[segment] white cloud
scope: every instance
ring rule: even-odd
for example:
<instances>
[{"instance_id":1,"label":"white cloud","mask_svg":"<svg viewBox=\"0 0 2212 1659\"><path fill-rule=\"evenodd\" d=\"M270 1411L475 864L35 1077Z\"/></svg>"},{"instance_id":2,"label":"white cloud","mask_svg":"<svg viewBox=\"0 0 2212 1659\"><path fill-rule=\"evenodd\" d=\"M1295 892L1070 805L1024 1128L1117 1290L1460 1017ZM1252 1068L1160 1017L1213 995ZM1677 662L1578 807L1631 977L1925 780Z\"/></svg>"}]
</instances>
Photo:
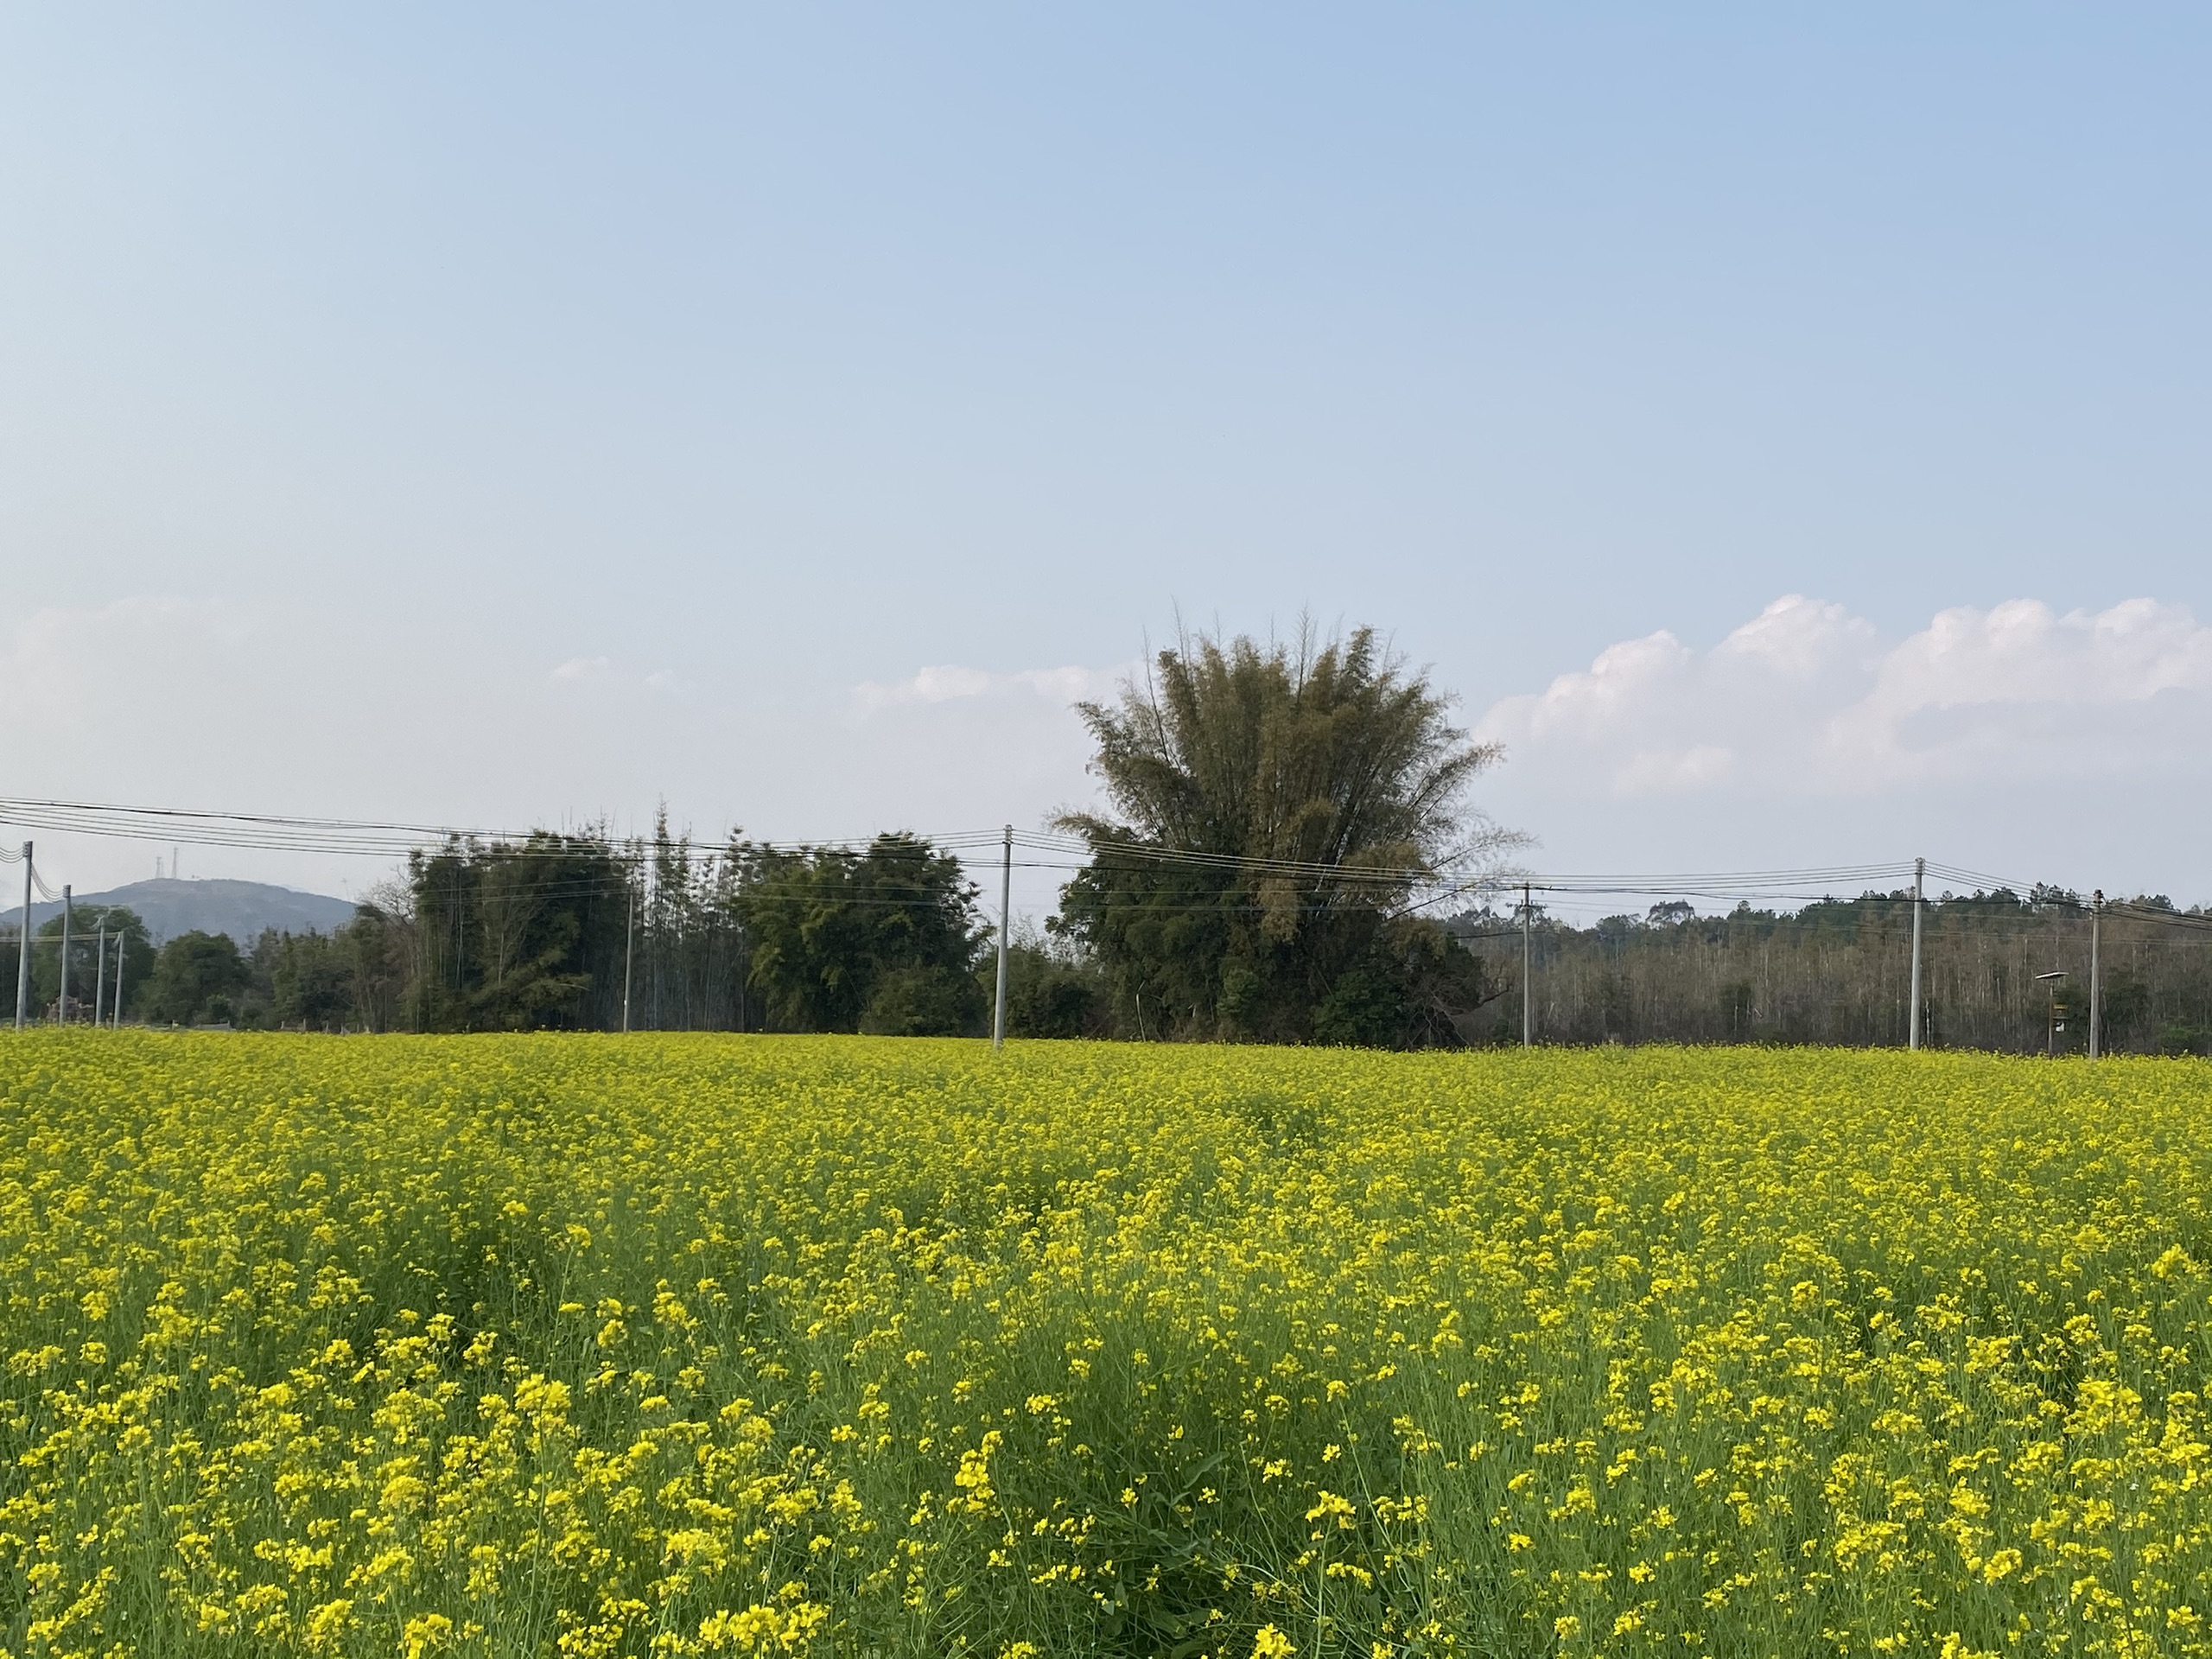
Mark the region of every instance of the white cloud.
<instances>
[{"instance_id":1,"label":"white cloud","mask_svg":"<svg viewBox=\"0 0 2212 1659\"><path fill-rule=\"evenodd\" d=\"M1478 736L1506 743L1515 770L1579 778L1614 796L1747 793L1803 797L1876 796L1904 786L2027 781L2202 765L2212 721L2212 633L2183 606L2137 598L2098 613L2057 613L2038 600L1945 610L1909 639L1885 646L1872 626L1836 605L1789 594L1702 653L1663 632L1607 647L1586 671L1560 676L1543 692L1503 700L1478 722Z\"/></svg>"},{"instance_id":2,"label":"white cloud","mask_svg":"<svg viewBox=\"0 0 2212 1659\"><path fill-rule=\"evenodd\" d=\"M641 690L661 694L677 694L682 688L675 673L665 669L643 673L625 666L608 656L569 658L551 670L546 677L555 687L580 688L602 697L619 696Z\"/></svg>"},{"instance_id":3,"label":"white cloud","mask_svg":"<svg viewBox=\"0 0 2212 1659\"><path fill-rule=\"evenodd\" d=\"M865 682L853 689L852 703L855 714L864 716L893 707L939 703L1024 691L1060 706L1108 694L1125 671L1065 666L999 674L959 665L925 666L907 679L890 683Z\"/></svg>"},{"instance_id":4,"label":"white cloud","mask_svg":"<svg viewBox=\"0 0 2212 1659\"><path fill-rule=\"evenodd\" d=\"M1630 793L1690 792L1726 782L1736 769L1737 757L1732 749L1709 744L1698 744L1680 751L1647 751L1637 753L1621 771L1619 777L1624 791Z\"/></svg>"}]
</instances>

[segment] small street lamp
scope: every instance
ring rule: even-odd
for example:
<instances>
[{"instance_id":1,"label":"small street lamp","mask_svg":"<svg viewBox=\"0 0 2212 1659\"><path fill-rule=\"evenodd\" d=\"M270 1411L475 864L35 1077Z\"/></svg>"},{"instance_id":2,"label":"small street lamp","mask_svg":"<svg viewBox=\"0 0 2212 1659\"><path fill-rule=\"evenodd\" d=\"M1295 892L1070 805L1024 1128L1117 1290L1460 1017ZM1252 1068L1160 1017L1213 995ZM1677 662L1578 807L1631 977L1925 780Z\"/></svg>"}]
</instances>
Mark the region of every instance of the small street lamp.
<instances>
[{"instance_id":1,"label":"small street lamp","mask_svg":"<svg viewBox=\"0 0 2212 1659\"><path fill-rule=\"evenodd\" d=\"M2046 1058L2054 1058L2056 1036L2064 1030L2062 1005L2059 1000L2060 984L2067 976L2066 969L2037 974L2035 978L2046 985L2050 999L2046 1046Z\"/></svg>"}]
</instances>

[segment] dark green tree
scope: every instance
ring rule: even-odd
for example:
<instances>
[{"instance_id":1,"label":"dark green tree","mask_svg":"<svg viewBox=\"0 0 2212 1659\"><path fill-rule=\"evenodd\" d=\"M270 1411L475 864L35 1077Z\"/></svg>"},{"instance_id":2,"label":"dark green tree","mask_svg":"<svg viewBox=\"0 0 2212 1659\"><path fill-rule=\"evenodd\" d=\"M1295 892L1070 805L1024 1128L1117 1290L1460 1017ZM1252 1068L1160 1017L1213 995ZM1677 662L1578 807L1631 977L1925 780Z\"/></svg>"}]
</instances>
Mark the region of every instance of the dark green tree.
<instances>
[{"instance_id":1,"label":"dark green tree","mask_svg":"<svg viewBox=\"0 0 2212 1659\"><path fill-rule=\"evenodd\" d=\"M149 1020L179 1025L230 1021L236 1011L235 998L250 984L250 969L235 941L226 936L193 930L168 941L160 948L145 993L143 1006Z\"/></svg>"},{"instance_id":2,"label":"dark green tree","mask_svg":"<svg viewBox=\"0 0 2212 1659\"><path fill-rule=\"evenodd\" d=\"M337 1029L359 1020L355 1009L355 975L349 943L344 935L283 934L277 944L270 984L271 1015L279 1025L312 1030Z\"/></svg>"},{"instance_id":3,"label":"dark green tree","mask_svg":"<svg viewBox=\"0 0 2212 1659\"><path fill-rule=\"evenodd\" d=\"M514 1030L604 1026L611 999L620 998L631 868L602 837L537 831L519 842L454 842L410 863L410 885L415 945L409 995L413 1028L429 1031Z\"/></svg>"},{"instance_id":4,"label":"dark green tree","mask_svg":"<svg viewBox=\"0 0 2212 1659\"><path fill-rule=\"evenodd\" d=\"M1007 1031L1014 1037L1056 1039L1103 1039L1115 1033L1110 985L1096 961L1087 953L1070 949L1063 938L1023 938L1018 927L1008 954ZM995 995L995 952L987 949L978 969L978 983L987 1000Z\"/></svg>"},{"instance_id":5,"label":"dark green tree","mask_svg":"<svg viewBox=\"0 0 2212 1659\"><path fill-rule=\"evenodd\" d=\"M372 1033L399 1029L408 1005L409 988L413 980L416 941L409 890L395 882L361 906L353 921L339 933L338 939L346 958L350 981L350 1021Z\"/></svg>"},{"instance_id":6,"label":"dark green tree","mask_svg":"<svg viewBox=\"0 0 2212 1659\"><path fill-rule=\"evenodd\" d=\"M887 833L860 851L832 847L785 849L739 842L734 904L752 949L748 979L771 1028L795 1032L851 1032L864 1029L903 1034L956 1034L980 1030L988 1010L974 971L983 930L975 911L976 889L964 880L957 858L911 835Z\"/></svg>"},{"instance_id":7,"label":"dark green tree","mask_svg":"<svg viewBox=\"0 0 2212 1659\"><path fill-rule=\"evenodd\" d=\"M1483 1039L1478 1012L1503 995L1509 985L1491 976L1482 959L1457 943L1442 927L1423 918L1401 917L1385 920L1375 931L1364 957L1338 976L1314 1007L1313 1039L1325 1045L1391 1048L1457 1046Z\"/></svg>"},{"instance_id":8,"label":"dark green tree","mask_svg":"<svg viewBox=\"0 0 2212 1659\"><path fill-rule=\"evenodd\" d=\"M1089 840L1091 860L1065 890L1058 926L1092 951L1113 988L1118 1023L1133 1035L1358 1042L1401 1046L1457 1039L1458 1022L1490 993L1440 930L1403 913L1417 888L1465 874L1516 840L1465 808L1465 788L1501 751L1471 741L1449 721L1450 700L1363 629L1322 644L1306 629L1290 645L1189 637L1158 654L1149 675L1125 683L1116 702L1078 705L1097 747L1091 770L1103 780L1114 815L1074 814L1060 822Z\"/></svg>"},{"instance_id":9,"label":"dark green tree","mask_svg":"<svg viewBox=\"0 0 2212 1659\"><path fill-rule=\"evenodd\" d=\"M901 1036L976 1035L985 1009L985 994L972 976L951 967L915 965L892 969L880 976L860 1017L858 1029L867 1034Z\"/></svg>"}]
</instances>

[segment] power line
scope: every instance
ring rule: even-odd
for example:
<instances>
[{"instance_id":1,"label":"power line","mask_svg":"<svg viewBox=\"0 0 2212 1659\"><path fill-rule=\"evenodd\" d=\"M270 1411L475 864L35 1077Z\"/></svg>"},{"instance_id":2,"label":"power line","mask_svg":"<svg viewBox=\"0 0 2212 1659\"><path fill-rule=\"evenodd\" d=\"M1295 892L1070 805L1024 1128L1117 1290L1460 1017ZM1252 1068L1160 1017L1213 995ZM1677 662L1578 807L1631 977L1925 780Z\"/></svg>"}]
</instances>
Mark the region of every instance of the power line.
<instances>
[{"instance_id":1,"label":"power line","mask_svg":"<svg viewBox=\"0 0 2212 1659\"><path fill-rule=\"evenodd\" d=\"M1422 902L1529 884L1548 893L1610 894L1720 899L1754 897L1811 901L1832 896L1831 887L1903 878L1910 868L1904 862L1700 873L1537 874L1499 867L1453 880L1448 870L1489 850L1478 842L1429 863L1370 864L1313 858L1257 857L1111 837L1016 830L1014 842L1026 850L1079 860L1072 863L1022 861L1026 868L1112 868L1127 862L1209 870L1253 879L1277 878L1398 889L1442 885L1446 891ZM66 801L0 798L0 820L67 832L172 842L376 857L435 856L446 849L497 844L506 856L570 856L580 841L628 863L657 855L659 847L635 836L620 842L602 830L577 832L498 830L487 828ZM1000 850L1004 831L963 830L915 836L948 852ZM734 838L729 850L776 852L784 847L853 849L873 845L880 837L818 838L791 843Z\"/></svg>"},{"instance_id":2,"label":"power line","mask_svg":"<svg viewBox=\"0 0 2212 1659\"><path fill-rule=\"evenodd\" d=\"M1451 867L1497 849L1478 842L1430 863L1365 864L1308 858L1254 857L1107 836L1016 830L1014 846L1046 856L1016 861L1022 868L1065 871L1182 868L1243 880L1287 880L1344 895L1428 891L1396 909L1402 915L1520 887L1556 897L1619 897L1801 904L1863 902L1869 898L1904 900L1902 892L1866 892L1885 882L1900 890L1913 871L1909 861L1758 870L1654 873L1537 873L1498 866L1454 879ZM672 845L635 836L618 840L605 830L514 831L477 827L0 797L0 820L35 829L162 842L391 859L460 855L495 846L504 859L596 856L633 868L641 868ZM782 842L735 837L725 846L697 846L710 862L758 854L868 849L884 838L880 836ZM2035 885L1931 861L1926 869L1941 880L2037 895L2032 902L2087 908L2075 898L2058 899ZM1004 830L957 830L912 836L945 853L1003 851ZM2107 912L2182 927L2212 929L2212 919L2116 900ZM1332 905L1224 905L1218 900L1189 908L1326 909ZM33 872L38 897L53 903L60 897ZM1840 897L1837 887L1861 887L1857 899Z\"/></svg>"},{"instance_id":3,"label":"power line","mask_svg":"<svg viewBox=\"0 0 2212 1659\"><path fill-rule=\"evenodd\" d=\"M448 845L500 844L524 850L533 838L569 842L596 840L634 860L651 856L658 843L639 837L617 838L603 828L572 832L319 818L79 802L0 798L0 821L64 832L159 842L320 853L344 856L403 857L413 853L433 853ZM997 831L956 831L915 837L946 848L978 848L997 844ZM810 847L861 847L880 837L823 838L796 843ZM741 844L772 849L779 843L761 840ZM566 847L544 849L550 856L568 851Z\"/></svg>"}]
</instances>

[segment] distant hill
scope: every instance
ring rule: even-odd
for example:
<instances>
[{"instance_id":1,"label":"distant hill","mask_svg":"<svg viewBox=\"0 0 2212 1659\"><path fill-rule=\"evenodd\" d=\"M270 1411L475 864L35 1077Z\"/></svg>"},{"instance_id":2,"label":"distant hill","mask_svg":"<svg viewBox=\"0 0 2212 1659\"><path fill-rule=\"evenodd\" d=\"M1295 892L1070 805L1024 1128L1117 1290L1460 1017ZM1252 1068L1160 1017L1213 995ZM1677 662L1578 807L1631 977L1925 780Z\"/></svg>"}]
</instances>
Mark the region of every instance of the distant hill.
<instances>
[{"instance_id":1,"label":"distant hill","mask_svg":"<svg viewBox=\"0 0 2212 1659\"><path fill-rule=\"evenodd\" d=\"M138 881L104 893L75 894L77 906L122 906L142 918L156 944L194 930L226 935L247 946L264 930L327 932L350 923L358 907L350 901L268 884L241 880L161 879ZM31 911L34 931L60 910L59 904L35 904ZM19 906L0 915L0 922L11 935L21 912Z\"/></svg>"}]
</instances>

